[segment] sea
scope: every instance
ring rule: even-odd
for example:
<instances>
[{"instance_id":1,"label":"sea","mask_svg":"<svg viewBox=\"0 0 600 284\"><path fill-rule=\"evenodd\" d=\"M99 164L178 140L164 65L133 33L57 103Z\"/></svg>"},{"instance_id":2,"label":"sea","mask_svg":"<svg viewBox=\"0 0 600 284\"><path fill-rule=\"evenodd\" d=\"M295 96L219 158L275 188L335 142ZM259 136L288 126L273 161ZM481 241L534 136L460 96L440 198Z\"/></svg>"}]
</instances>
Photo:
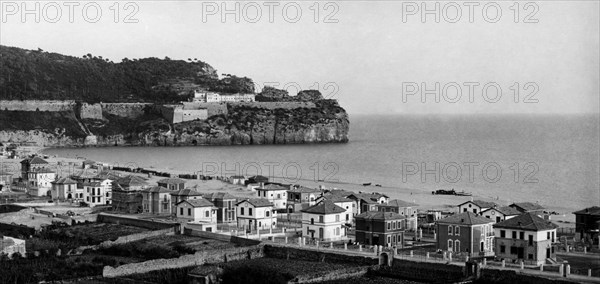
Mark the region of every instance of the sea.
<instances>
[{"instance_id":1,"label":"sea","mask_svg":"<svg viewBox=\"0 0 600 284\"><path fill-rule=\"evenodd\" d=\"M597 115L350 115L349 143L342 144L262 145L234 146L160 147L102 147L45 149L44 154L63 157L89 159L117 165L218 176L262 174L280 182L354 190L382 192L392 197L404 192L428 194L437 189L450 189L472 193L474 198L499 200L506 204L525 201L536 202L548 208L564 212L570 212L587 207L600 205L600 188L599 119Z\"/></svg>"}]
</instances>

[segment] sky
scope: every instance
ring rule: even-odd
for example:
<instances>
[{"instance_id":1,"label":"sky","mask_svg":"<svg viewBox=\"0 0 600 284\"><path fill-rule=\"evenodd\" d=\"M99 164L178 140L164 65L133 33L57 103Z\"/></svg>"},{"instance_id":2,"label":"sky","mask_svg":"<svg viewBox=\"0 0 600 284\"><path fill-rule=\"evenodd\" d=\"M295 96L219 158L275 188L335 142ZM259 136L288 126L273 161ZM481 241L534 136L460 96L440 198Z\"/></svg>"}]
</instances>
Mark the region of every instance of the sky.
<instances>
[{"instance_id":1,"label":"sky","mask_svg":"<svg viewBox=\"0 0 600 284\"><path fill-rule=\"evenodd\" d=\"M299 89L318 89L327 97L337 99L350 114L563 114L598 113L600 106L600 44L599 1L551 1L539 2L491 1L447 2L425 1L321 1L249 2L219 1L70 1L66 2L2 1L0 15L0 44L78 56L90 53L119 62L122 58L165 57L180 59L197 58L212 65L219 72L251 77L259 89L266 85L284 88L293 94Z\"/></svg>"}]
</instances>

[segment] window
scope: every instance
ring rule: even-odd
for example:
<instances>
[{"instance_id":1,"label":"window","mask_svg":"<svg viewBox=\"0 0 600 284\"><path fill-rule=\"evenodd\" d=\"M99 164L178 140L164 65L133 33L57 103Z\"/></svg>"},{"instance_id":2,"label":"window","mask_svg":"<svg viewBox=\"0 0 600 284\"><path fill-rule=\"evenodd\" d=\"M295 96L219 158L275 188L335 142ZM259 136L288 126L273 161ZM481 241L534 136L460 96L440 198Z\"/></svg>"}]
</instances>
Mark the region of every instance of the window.
<instances>
[{"instance_id":1,"label":"window","mask_svg":"<svg viewBox=\"0 0 600 284\"><path fill-rule=\"evenodd\" d=\"M506 249L505 245L501 245L500 248L500 253L505 253Z\"/></svg>"},{"instance_id":2,"label":"window","mask_svg":"<svg viewBox=\"0 0 600 284\"><path fill-rule=\"evenodd\" d=\"M550 240L550 232L547 232L547 240Z\"/></svg>"},{"instance_id":3,"label":"window","mask_svg":"<svg viewBox=\"0 0 600 284\"><path fill-rule=\"evenodd\" d=\"M506 231L504 230L500 230L500 236L501 238L505 238L506 234Z\"/></svg>"},{"instance_id":4,"label":"window","mask_svg":"<svg viewBox=\"0 0 600 284\"><path fill-rule=\"evenodd\" d=\"M452 251L453 244L452 240L448 240L448 251Z\"/></svg>"},{"instance_id":5,"label":"window","mask_svg":"<svg viewBox=\"0 0 600 284\"><path fill-rule=\"evenodd\" d=\"M553 230L552 235L552 242L555 242L555 233Z\"/></svg>"},{"instance_id":6,"label":"window","mask_svg":"<svg viewBox=\"0 0 600 284\"><path fill-rule=\"evenodd\" d=\"M340 215L336 215L336 222L339 222L340 220Z\"/></svg>"},{"instance_id":7,"label":"window","mask_svg":"<svg viewBox=\"0 0 600 284\"><path fill-rule=\"evenodd\" d=\"M455 235L459 236L460 234L460 227L459 226L455 226Z\"/></svg>"},{"instance_id":8,"label":"window","mask_svg":"<svg viewBox=\"0 0 600 284\"><path fill-rule=\"evenodd\" d=\"M190 208L188 208L188 216L189 216L193 215L190 213L192 213L192 209Z\"/></svg>"},{"instance_id":9,"label":"window","mask_svg":"<svg viewBox=\"0 0 600 284\"><path fill-rule=\"evenodd\" d=\"M387 229L390 230L391 228L391 223L389 222L387 222Z\"/></svg>"},{"instance_id":10,"label":"window","mask_svg":"<svg viewBox=\"0 0 600 284\"><path fill-rule=\"evenodd\" d=\"M207 209L205 212L205 217L209 217L210 213L209 209L208 211Z\"/></svg>"},{"instance_id":11,"label":"window","mask_svg":"<svg viewBox=\"0 0 600 284\"><path fill-rule=\"evenodd\" d=\"M310 233L310 227L307 227L307 235L311 234Z\"/></svg>"},{"instance_id":12,"label":"window","mask_svg":"<svg viewBox=\"0 0 600 284\"><path fill-rule=\"evenodd\" d=\"M453 234L453 230L452 226L448 225L448 235L452 235Z\"/></svg>"},{"instance_id":13,"label":"window","mask_svg":"<svg viewBox=\"0 0 600 284\"><path fill-rule=\"evenodd\" d=\"M392 243L396 243L396 235L393 235L392 238Z\"/></svg>"},{"instance_id":14,"label":"window","mask_svg":"<svg viewBox=\"0 0 600 284\"><path fill-rule=\"evenodd\" d=\"M477 211L477 209L473 209L473 213L477 214L478 209Z\"/></svg>"},{"instance_id":15,"label":"window","mask_svg":"<svg viewBox=\"0 0 600 284\"><path fill-rule=\"evenodd\" d=\"M514 231L512 233L512 238L515 239L517 238L517 233L518 232Z\"/></svg>"},{"instance_id":16,"label":"window","mask_svg":"<svg viewBox=\"0 0 600 284\"><path fill-rule=\"evenodd\" d=\"M280 199L281 198L281 194L277 194L277 198Z\"/></svg>"},{"instance_id":17,"label":"window","mask_svg":"<svg viewBox=\"0 0 600 284\"><path fill-rule=\"evenodd\" d=\"M533 235L528 235L528 244L529 246L533 246Z\"/></svg>"},{"instance_id":18,"label":"window","mask_svg":"<svg viewBox=\"0 0 600 284\"><path fill-rule=\"evenodd\" d=\"M242 206L240 209L240 215L244 215L245 213L244 214L244 209Z\"/></svg>"},{"instance_id":19,"label":"window","mask_svg":"<svg viewBox=\"0 0 600 284\"><path fill-rule=\"evenodd\" d=\"M346 214L345 218L347 222L348 220L349 222L349 214Z\"/></svg>"},{"instance_id":20,"label":"window","mask_svg":"<svg viewBox=\"0 0 600 284\"><path fill-rule=\"evenodd\" d=\"M392 222L392 229L396 229L396 222Z\"/></svg>"},{"instance_id":21,"label":"window","mask_svg":"<svg viewBox=\"0 0 600 284\"><path fill-rule=\"evenodd\" d=\"M270 213L268 210L266 212L265 210L266 217L269 217Z\"/></svg>"},{"instance_id":22,"label":"window","mask_svg":"<svg viewBox=\"0 0 600 284\"><path fill-rule=\"evenodd\" d=\"M524 232L519 232L519 239L524 240Z\"/></svg>"},{"instance_id":23,"label":"window","mask_svg":"<svg viewBox=\"0 0 600 284\"><path fill-rule=\"evenodd\" d=\"M184 215L183 210L185 209L181 208L180 209L180 215Z\"/></svg>"},{"instance_id":24,"label":"window","mask_svg":"<svg viewBox=\"0 0 600 284\"><path fill-rule=\"evenodd\" d=\"M513 246L511 246L510 249L510 254L512 255L516 255L518 250L517 247Z\"/></svg>"},{"instance_id":25,"label":"window","mask_svg":"<svg viewBox=\"0 0 600 284\"><path fill-rule=\"evenodd\" d=\"M311 218L311 222L310 220L311 225L314 224L314 218Z\"/></svg>"},{"instance_id":26,"label":"window","mask_svg":"<svg viewBox=\"0 0 600 284\"><path fill-rule=\"evenodd\" d=\"M454 251L459 252L460 252L460 242L459 240L455 240L455 244Z\"/></svg>"},{"instance_id":27,"label":"window","mask_svg":"<svg viewBox=\"0 0 600 284\"><path fill-rule=\"evenodd\" d=\"M253 208L247 208L249 209L248 212L248 213L251 217L253 213Z\"/></svg>"},{"instance_id":28,"label":"window","mask_svg":"<svg viewBox=\"0 0 600 284\"><path fill-rule=\"evenodd\" d=\"M320 238L324 238L324 233L323 228L319 228L319 236Z\"/></svg>"},{"instance_id":29,"label":"window","mask_svg":"<svg viewBox=\"0 0 600 284\"><path fill-rule=\"evenodd\" d=\"M338 227L336 228L335 229L335 235L338 236L340 235L340 228Z\"/></svg>"},{"instance_id":30,"label":"window","mask_svg":"<svg viewBox=\"0 0 600 284\"><path fill-rule=\"evenodd\" d=\"M319 216L319 223L324 223L324 216Z\"/></svg>"},{"instance_id":31,"label":"window","mask_svg":"<svg viewBox=\"0 0 600 284\"><path fill-rule=\"evenodd\" d=\"M391 236L387 236L387 242L388 244L391 243Z\"/></svg>"},{"instance_id":32,"label":"window","mask_svg":"<svg viewBox=\"0 0 600 284\"><path fill-rule=\"evenodd\" d=\"M533 254L528 254L528 258L529 260L533 260Z\"/></svg>"}]
</instances>

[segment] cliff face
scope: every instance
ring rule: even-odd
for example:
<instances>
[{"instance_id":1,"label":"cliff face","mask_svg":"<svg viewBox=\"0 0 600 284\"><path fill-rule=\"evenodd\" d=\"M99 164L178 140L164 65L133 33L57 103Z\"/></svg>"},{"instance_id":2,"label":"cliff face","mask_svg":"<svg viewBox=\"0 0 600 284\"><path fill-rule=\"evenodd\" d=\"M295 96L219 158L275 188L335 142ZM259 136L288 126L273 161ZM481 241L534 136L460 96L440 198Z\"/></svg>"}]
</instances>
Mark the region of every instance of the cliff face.
<instances>
[{"instance_id":1,"label":"cliff face","mask_svg":"<svg viewBox=\"0 0 600 284\"><path fill-rule=\"evenodd\" d=\"M204 121L191 121L172 125L156 114L148 113L142 116L125 117L104 113L104 119L78 119L72 112L38 112L0 111L0 141L15 142L34 142L40 146L61 147L94 146L184 146L207 145L249 145L272 144L333 143L344 143L348 141L349 119L347 113L334 101L320 101L313 108L269 109L239 105L235 106L228 105L228 115L215 115ZM62 119L60 125L64 128L54 128L53 120Z\"/></svg>"}]
</instances>

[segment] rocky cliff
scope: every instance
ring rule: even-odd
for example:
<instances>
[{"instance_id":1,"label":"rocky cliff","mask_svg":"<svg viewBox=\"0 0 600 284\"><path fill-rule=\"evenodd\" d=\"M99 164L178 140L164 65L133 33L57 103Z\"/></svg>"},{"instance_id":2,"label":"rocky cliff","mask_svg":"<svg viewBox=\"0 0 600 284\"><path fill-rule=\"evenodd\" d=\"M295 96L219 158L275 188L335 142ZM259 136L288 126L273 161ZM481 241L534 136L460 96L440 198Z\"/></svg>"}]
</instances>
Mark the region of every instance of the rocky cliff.
<instances>
[{"instance_id":1,"label":"rocky cliff","mask_svg":"<svg viewBox=\"0 0 600 284\"><path fill-rule=\"evenodd\" d=\"M316 102L314 108L298 108L292 109L278 108L272 109L232 104L228 105L228 114L211 116L206 120L192 121L170 125L165 119L148 109L144 115L126 117L104 112L103 119L83 119L68 111L55 112L41 111L0 111L0 141L11 142L34 142L40 146L61 147L86 146L122 146L126 145L145 146L240 145L322 143L344 143L348 141L349 119L344 109L340 107L336 101L322 100Z\"/></svg>"}]
</instances>

